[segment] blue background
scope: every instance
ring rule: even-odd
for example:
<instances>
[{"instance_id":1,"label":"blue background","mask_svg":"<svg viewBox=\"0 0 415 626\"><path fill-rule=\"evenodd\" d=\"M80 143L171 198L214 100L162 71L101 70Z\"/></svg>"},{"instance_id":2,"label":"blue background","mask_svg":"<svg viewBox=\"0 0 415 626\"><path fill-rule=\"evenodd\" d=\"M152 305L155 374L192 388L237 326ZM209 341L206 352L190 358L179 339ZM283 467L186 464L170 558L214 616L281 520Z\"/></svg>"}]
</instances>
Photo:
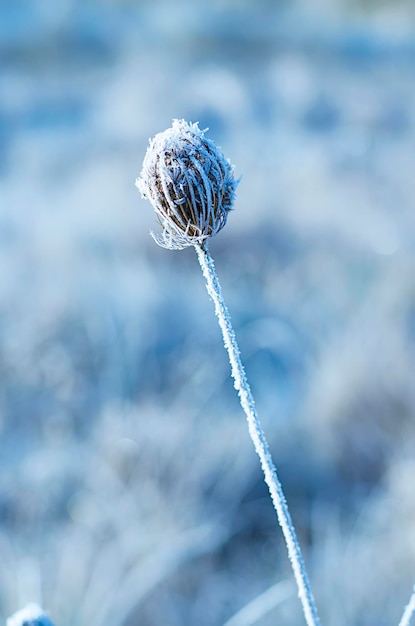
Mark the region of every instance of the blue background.
<instances>
[{"instance_id":1,"label":"blue background","mask_svg":"<svg viewBox=\"0 0 415 626\"><path fill-rule=\"evenodd\" d=\"M269 589L270 606L262 599L257 621L235 621L232 626L303 623L286 552L233 387L218 327L193 250L174 252L157 247L147 233L158 226L150 206L134 187L150 137L168 127L174 118L198 121L234 164L240 181L235 207L225 228L210 245L234 323L246 369L298 531L323 623L333 626L396 625L414 582L415 302L415 70L414 7L411 1L305 0L118 1L102 0L1 0L0 13L0 615L5 618L30 600L44 604L57 625L222 626L249 602Z\"/></svg>"}]
</instances>

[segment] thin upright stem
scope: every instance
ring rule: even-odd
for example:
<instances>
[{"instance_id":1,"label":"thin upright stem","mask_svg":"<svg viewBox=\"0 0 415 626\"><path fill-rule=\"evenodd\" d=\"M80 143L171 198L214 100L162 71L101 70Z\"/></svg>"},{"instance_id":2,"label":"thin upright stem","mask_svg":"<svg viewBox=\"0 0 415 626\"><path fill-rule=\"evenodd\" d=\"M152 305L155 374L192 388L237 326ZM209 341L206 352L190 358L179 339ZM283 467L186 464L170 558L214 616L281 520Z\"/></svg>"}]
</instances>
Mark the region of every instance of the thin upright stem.
<instances>
[{"instance_id":1,"label":"thin upright stem","mask_svg":"<svg viewBox=\"0 0 415 626\"><path fill-rule=\"evenodd\" d=\"M272 460L265 435L258 418L253 397L240 356L239 349L229 314L215 269L213 260L205 244L195 246L198 258L206 283L208 292L214 302L216 314L222 333L225 346L229 356L234 386L238 393L241 405L246 415L250 435L260 460L266 483L269 489L273 504L282 530L298 589L298 593L303 609L306 622L308 626L319 626L320 622L301 551L282 487Z\"/></svg>"},{"instance_id":2,"label":"thin upright stem","mask_svg":"<svg viewBox=\"0 0 415 626\"><path fill-rule=\"evenodd\" d=\"M415 586L414 588L413 593L407 606L406 606L400 622L398 626L409 626L412 617L415 613Z\"/></svg>"}]
</instances>

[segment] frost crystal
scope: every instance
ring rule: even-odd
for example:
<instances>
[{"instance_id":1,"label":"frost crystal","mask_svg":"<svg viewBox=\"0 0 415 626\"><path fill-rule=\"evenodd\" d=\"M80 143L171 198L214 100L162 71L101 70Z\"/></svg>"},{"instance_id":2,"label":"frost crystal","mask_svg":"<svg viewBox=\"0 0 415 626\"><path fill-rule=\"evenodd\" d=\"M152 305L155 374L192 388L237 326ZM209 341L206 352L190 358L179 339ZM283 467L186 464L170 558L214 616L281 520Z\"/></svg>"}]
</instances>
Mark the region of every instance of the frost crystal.
<instances>
[{"instance_id":1,"label":"frost crystal","mask_svg":"<svg viewBox=\"0 0 415 626\"><path fill-rule=\"evenodd\" d=\"M205 131L200 130L197 123L188 123L184 120L174 120L171 128L155 136L150 142L144 161L140 176L136 181L136 185L144 198L149 199L155 209L163 230L159 237L152 234L158 244L171 249L180 249L190 245L201 244L207 239L217 234L224 226L233 204L237 182L234 177L234 168L214 143L205 137Z\"/></svg>"}]
</instances>

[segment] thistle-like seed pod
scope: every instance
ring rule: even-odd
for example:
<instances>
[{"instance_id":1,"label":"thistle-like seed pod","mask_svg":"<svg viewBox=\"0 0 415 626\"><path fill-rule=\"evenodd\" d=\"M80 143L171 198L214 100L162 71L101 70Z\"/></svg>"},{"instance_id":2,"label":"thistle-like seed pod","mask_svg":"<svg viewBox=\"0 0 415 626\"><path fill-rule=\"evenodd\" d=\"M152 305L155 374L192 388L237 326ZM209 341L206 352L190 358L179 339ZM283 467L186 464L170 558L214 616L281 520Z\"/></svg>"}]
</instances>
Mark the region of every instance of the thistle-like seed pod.
<instances>
[{"instance_id":1,"label":"thistle-like seed pod","mask_svg":"<svg viewBox=\"0 0 415 626\"><path fill-rule=\"evenodd\" d=\"M206 240L215 235L223 228L233 204L237 182L234 177L234 168L214 143L205 137L204 131L200 130L197 123L188 123L184 120L174 120L171 128L157 135L151 140L145 157L141 174L136 181L136 185L144 198L149 199L155 210L163 230L160 236L152 235L157 242L164 247L172 249L180 249L190 245L201 244Z\"/></svg>"},{"instance_id":2,"label":"thistle-like seed pod","mask_svg":"<svg viewBox=\"0 0 415 626\"><path fill-rule=\"evenodd\" d=\"M52 622L43 610L36 604L32 603L17 612L7 619L7 626L54 626Z\"/></svg>"}]
</instances>

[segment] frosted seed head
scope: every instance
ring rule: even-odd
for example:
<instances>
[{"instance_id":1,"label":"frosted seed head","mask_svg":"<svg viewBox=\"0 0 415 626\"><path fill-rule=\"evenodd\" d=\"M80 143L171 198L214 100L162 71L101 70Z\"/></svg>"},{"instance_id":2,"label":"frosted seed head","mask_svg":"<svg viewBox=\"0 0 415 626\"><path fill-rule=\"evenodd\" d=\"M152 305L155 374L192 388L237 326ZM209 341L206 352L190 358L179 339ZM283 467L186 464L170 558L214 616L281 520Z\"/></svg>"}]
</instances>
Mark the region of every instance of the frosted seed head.
<instances>
[{"instance_id":1,"label":"frosted seed head","mask_svg":"<svg viewBox=\"0 0 415 626\"><path fill-rule=\"evenodd\" d=\"M228 212L232 209L237 183L234 177L234 168L215 144L204 136L205 131L200 130L197 123L189 123L184 120L174 120L171 128L151 138L144 160L140 176L136 181L136 185L144 198L151 201L163 230L160 236L152 234L157 243L169 249L180 249L188 246L202 243L219 232L226 223Z\"/></svg>"},{"instance_id":2,"label":"frosted seed head","mask_svg":"<svg viewBox=\"0 0 415 626\"><path fill-rule=\"evenodd\" d=\"M33 603L28 605L24 608L18 611L10 617L7 620L6 626L54 626L49 618L42 609L36 604Z\"/></svg>"}]
</instances>

